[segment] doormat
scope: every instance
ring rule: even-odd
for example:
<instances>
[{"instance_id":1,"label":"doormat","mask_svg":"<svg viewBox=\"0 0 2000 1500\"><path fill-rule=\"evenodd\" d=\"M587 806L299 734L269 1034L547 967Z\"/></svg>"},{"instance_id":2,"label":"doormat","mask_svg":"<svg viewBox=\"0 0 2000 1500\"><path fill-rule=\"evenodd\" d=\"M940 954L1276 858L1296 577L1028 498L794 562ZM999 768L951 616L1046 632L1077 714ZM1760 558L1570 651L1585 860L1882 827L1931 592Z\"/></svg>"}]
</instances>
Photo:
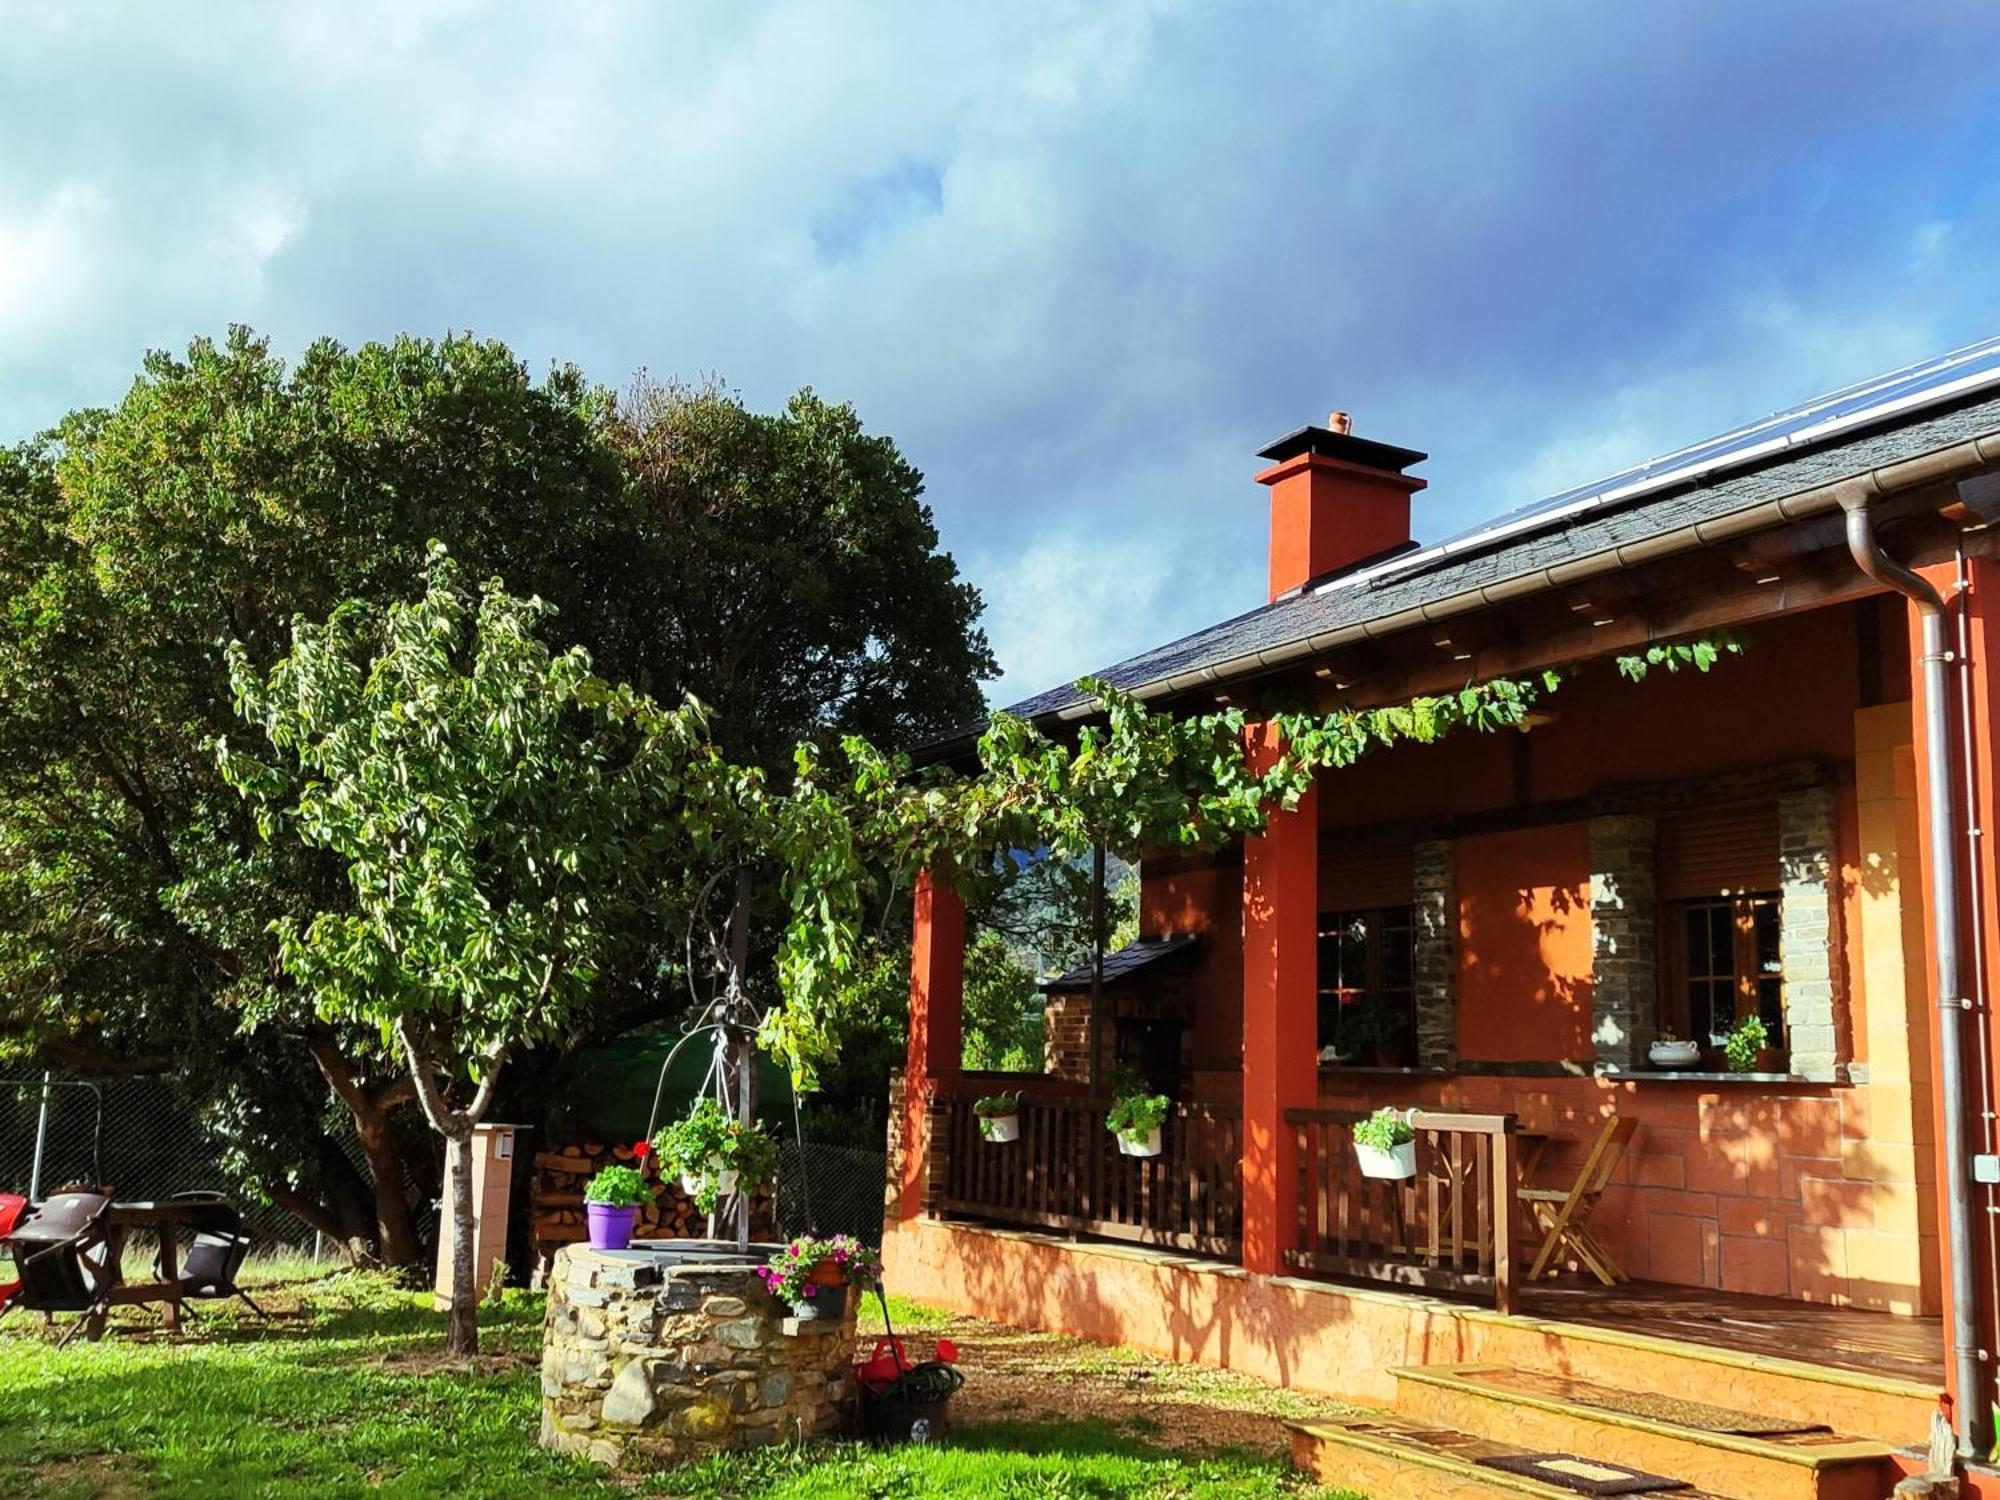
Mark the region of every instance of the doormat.
<instances>
[{"instance_id":1,"label":"doormat","mask_svg":"<svg viewBox=\"0 0 2000 1500\"><path fill-rule=\"evenodd\" d=\"M1601 1461L1560 1453L1491 1456L1475 1460L1479 1465L1527 1477L1589 1496L1616 1496L1667 1493L1692 1489L1691 1483Z\"/></svg>"}]
</instances>

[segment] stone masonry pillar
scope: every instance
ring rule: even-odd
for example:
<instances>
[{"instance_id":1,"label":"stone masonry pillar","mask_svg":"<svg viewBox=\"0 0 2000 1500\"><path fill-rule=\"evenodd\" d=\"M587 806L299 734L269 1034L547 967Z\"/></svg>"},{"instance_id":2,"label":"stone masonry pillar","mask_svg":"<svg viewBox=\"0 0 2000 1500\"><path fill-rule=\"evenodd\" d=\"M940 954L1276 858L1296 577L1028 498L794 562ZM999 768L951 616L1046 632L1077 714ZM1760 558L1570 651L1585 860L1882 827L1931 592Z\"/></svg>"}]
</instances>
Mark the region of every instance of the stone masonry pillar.
<instances>
[{"instance_id":1,"label":"stone masonry pillar","mask_svg":"<svg viewBox=\"0 0 2000 1500\"><path fill-rule=\"evenodd\" d=\"M1458 909L1455 884L1455 844L1447 839L1417 842L1413 851L1413 978L1417 1063L1421 1068L1454 1068L1458 1057L1456 990L1458 959Z\"/></svg>"},{"instance_id":2,"label":"stone masonry pillar","mask_svg":"<svg viewBox=\"0 0 2000 1500\"><path fill-rule=\"evenodd\" d=\"M1590 896L1593 948L1593 1039L1598 1064L1608 1067L1641 1067L1656 1030L1657 986L1657 926L1656 828L1649 816L1617 815L1591 818L1589 828L1591 869Z\"/></svg>"},{"instance_id":3,"label":"stone masonry pillar","mask_svg":"<svg viewBox=\"0 0 2000 1500\"><path fill-rule=\"evenodd\" d=\"M1837 1019L1835 949L1839 905L1836 896L1835 798L1831 786L1817 786L1790 793L1779 799L1781 903L1780 939L1791 1072L1820 1083L1844 1080L1848 1051Z\"/></svg>"}]
</instances>

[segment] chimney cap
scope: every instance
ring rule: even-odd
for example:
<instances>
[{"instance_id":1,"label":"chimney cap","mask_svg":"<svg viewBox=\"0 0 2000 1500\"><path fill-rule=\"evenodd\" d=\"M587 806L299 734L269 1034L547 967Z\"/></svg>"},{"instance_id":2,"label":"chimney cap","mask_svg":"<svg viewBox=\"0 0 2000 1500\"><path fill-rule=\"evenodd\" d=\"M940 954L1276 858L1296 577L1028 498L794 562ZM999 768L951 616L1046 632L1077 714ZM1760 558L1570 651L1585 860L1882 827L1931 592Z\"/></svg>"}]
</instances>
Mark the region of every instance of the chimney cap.
<instances>
[{"instance_id":1,"label":"chimney cap","mask_svg":"<svg viewBox=\"0 0 2000 1500\"><path fill-rule=\"evenodd\" d=\"M1340 432L1327 427L1308 425L1286 434L1258 450L1258 456L1276 464L1304 454L1312 454L1398 474L1429 457L1426 453L1355 436L1350 432Z\"/></svg>"}]
</instances>

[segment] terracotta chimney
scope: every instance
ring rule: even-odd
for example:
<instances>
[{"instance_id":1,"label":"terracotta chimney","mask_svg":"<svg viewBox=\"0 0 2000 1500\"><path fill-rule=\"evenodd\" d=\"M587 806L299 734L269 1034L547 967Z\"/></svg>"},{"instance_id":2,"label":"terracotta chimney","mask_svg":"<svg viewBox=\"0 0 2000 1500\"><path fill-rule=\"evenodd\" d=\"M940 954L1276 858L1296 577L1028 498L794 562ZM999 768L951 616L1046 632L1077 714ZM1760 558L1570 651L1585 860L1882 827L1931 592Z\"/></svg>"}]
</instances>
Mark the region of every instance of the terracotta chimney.
<instances>
[{"instance_id":1,"label":"terracotta chimney","mask_svg":"<svg viewBox=\"0 0 2000 1500\"><path fill-rule=\"evenodd\" d=\"M1356 437L1346 412L1333 412L1325 427L1306 426L1258 450L1272 464L1255 477L1271 491L1269 598L1274 601L1314 583L1406 550L1412 545L1409 496L1427 483L1401 472L1428 457L1424 453Z\"/></svg>"}]
</instances>

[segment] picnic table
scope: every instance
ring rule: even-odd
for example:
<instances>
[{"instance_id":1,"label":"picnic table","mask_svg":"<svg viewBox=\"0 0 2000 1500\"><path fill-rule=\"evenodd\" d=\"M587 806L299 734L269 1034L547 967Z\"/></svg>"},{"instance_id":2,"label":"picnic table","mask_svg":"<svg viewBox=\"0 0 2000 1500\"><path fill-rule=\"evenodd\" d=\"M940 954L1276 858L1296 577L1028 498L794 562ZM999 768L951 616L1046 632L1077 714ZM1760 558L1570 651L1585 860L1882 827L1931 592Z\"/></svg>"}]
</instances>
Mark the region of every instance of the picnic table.
<instances>
[{"instance_id":1,"label":"picnic table","mask_svg":"<svg viewBox=\"0 0 2000 1500\"><path fill-rule=\"evenodd\" d=\"M114 1241L120 1245L132 1230L154 1230L159 1236L160 1252L156 1280L126 1282L121 1266L112 1270L116 1282L105 1299L107 1306L160 1303L163 1307L163 1325L170 1334L181 1329L182 1290L179 1275L177 1235L189 1222L195 1206L188 1201L157 1201L114 1202L105 1213L105 1222L115 1230ZM89 1314L84 1337L94 1342L102 1338L105 1327L105 1310Z\"/></svg>"}]
</instances>

